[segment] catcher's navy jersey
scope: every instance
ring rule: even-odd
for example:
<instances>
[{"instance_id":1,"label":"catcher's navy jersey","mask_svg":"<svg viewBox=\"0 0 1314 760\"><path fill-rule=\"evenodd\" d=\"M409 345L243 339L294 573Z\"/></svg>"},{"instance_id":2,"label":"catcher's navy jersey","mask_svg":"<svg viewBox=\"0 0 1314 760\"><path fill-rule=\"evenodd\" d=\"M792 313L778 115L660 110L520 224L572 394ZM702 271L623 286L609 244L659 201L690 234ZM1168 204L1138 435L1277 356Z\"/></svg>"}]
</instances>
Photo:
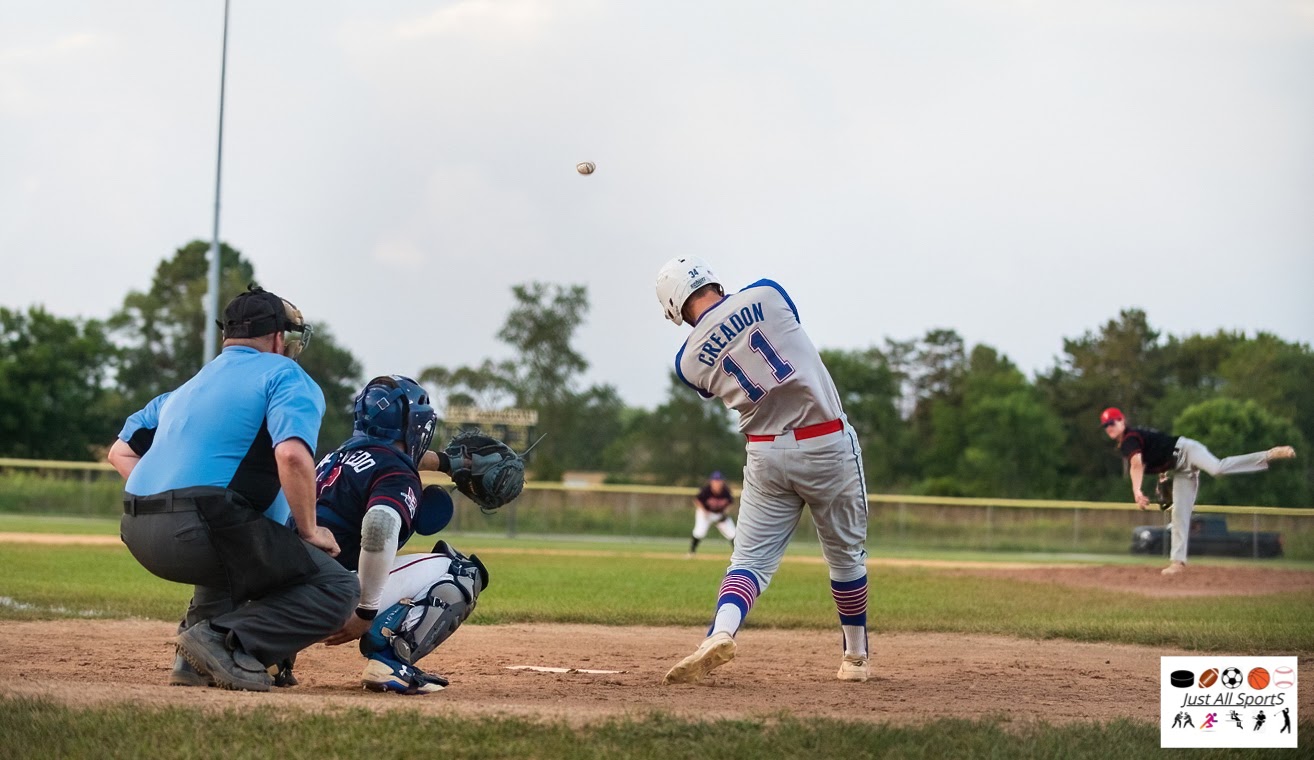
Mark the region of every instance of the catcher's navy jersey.
<instances>
[{"instance_id":1,"label":"catcher's navy jersey","mask_svg":"<svg viewBox=\"0 0 1314 760\"><path fill-rule=\"evenodd\" d=\"M786 431L839 419L843 412L838 392L813 343L801 327L798 312L792 300L776 282L764 279L728 296L702 314L676 358L676 371L681 380L706 398L719 397L726 406L740 414L739 429L746 434L778 435Z\"/></svg>"},{"instance_id":2,"label":"catcher's navy jersey","mask_svg":"<svg viewBox=\"0 0 1314 760\"><path fill-rule=\"evenodd\" d=\"M402 520L397 546L402 547L415 532L414 521L420 502L422 487L417 470L407 456L387 446L367 445L359 448L336 450L324 458L317 467L317 522L332 532L342 552L336 559L350 570L356 570L361 548L361 527L365 514L370 508L380 505L394 510Z\"/></svg>"}]
</instances>

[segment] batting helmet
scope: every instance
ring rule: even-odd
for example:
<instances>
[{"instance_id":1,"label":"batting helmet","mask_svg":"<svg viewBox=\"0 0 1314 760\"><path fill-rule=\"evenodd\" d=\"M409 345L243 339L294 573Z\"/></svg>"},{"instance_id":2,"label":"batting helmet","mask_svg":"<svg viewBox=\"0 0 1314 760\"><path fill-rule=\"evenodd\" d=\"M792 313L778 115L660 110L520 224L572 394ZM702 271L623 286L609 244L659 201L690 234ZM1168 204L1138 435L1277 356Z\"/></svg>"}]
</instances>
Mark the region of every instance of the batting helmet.
<instances>
[{"instance_id":1,"label":"batting helmet","mask_svg":"<svg viewBox=\"0 0 1314 760\"><path fill-rule=\"evenodd\" d=\"M354 427L356 434L402 442L406 452L417 465L429 447L436 428L437 415L426 392L412 379L398 375L376 377L369 381L354 401Z\"/></svg>"},{"instance_id":2,"label":"batting helmet","mask_svg":"<svg viewBox=\"0 0 1314 760\"><path fill-rule=\"evenodd\" d=\"M659 270L656 283L656 295L666 318L678 325L683 324L682 308L690 296L699 289L708 285L715 285L721 290L722 285L712 272L707 263L700 258L687 256L675 258L669 261Z\"/></svg>"}]
</instances>

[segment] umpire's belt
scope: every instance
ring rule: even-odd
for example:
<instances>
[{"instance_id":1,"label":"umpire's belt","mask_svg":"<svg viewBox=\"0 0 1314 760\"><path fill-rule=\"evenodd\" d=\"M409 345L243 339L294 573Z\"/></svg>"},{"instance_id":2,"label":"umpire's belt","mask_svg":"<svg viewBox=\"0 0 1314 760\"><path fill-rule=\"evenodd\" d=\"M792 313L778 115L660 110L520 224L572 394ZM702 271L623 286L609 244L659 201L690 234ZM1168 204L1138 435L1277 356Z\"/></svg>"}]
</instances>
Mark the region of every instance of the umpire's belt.
<instances>
[{"instance_id":1,"label":"umpire's belt","mask_svg":"<svg viewBox=\"0 0 1314 760\"><path fill-rule=\"evenodd\" d=\"M216 499L223 500L223 490L212 488L190 488L174 490L147 496L140 496L125 493L123 503L124 513L131 516L175 512L185 512L198 511L198 499Z\"/></svg>"},{"instance_id":2,"label":"umpire's belt","mask_svg":"<svg viewBox=\"0 0 1314 760\"><path fill-rule=\"evenodd\" d=\"M797 440L805 440L843 431L844 424L841 418L829 421L809 426L801 427L793 430L793 437ZM759 435L747 434L746 437L749 442L768 442L773 441L778 437L774 435Z\"/></svg>"}]
</instances>

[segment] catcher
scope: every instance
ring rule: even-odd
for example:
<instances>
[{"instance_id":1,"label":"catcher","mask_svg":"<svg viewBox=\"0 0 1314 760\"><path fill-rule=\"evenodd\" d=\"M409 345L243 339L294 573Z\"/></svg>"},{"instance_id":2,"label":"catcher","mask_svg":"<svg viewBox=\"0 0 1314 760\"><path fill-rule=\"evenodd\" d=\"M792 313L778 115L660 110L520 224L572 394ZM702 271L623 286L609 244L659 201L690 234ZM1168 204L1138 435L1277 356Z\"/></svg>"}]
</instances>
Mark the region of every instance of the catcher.
<instances>
[{"instance_id":1,"label":"catcher","mask_svg":"<svg viewBox=\"0 0 1314 760\"><path fill-rule=\"evenodd\" d=\"M450 474L460 490L488 513L518 497L524 482L524 461L501 441L474 433L462 433L440 453L428 450L438 420L425 391L411 379L394 374L371 379L354 401L354 435L322 460L317 467L317 520L334 534L342 550L337 561L358 574L362 600L352 616L324 643L336 646L357 640L367 661L360 680L366 689L411 694L436 693L449 683L444 677L421 670L416 663L450 637L469 615L489 582L489 572L476 555L467 556L440 540L429 554L396 554L414 534L433 535L446 526L454 513L452 498L442 486L422 487L418 470L437 470ZM290 668L279 677L288 681Z\"/></svg>"}]
</instances>

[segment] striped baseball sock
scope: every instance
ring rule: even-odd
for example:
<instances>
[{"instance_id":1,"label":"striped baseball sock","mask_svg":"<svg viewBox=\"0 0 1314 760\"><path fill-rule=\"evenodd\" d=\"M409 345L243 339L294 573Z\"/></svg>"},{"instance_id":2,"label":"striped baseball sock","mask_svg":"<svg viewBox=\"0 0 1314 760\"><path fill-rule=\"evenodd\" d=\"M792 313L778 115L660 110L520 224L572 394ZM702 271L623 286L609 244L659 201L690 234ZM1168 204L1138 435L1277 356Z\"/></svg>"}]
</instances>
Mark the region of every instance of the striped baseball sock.
<instances>
[{"instance_id":1,"label":"striped baseball sock","mask_svg":"<svg viewBox=\"0 0 1314 760\"><path fill-rule=\"evenodd\" d=\"M713 623L708 632L709 636L715 633L724 632L735 635L760 593L759 585L756 577L751 571L736 569L728 572L721 585L717 602L717 611Z\"/></svg>"},{"instance_id":2,"label":"striped baseball sock","mask_svg":"<svg viewBox=\"0 0 1314 760\"><path fill-rule=\"evenodd\" d=\"M867 616L867 574L861 577L850 581L831 581L831 590L838 612L843 633L845 654L868 656L868 648L866 628Z\"/></svg>"}]
</instances>

